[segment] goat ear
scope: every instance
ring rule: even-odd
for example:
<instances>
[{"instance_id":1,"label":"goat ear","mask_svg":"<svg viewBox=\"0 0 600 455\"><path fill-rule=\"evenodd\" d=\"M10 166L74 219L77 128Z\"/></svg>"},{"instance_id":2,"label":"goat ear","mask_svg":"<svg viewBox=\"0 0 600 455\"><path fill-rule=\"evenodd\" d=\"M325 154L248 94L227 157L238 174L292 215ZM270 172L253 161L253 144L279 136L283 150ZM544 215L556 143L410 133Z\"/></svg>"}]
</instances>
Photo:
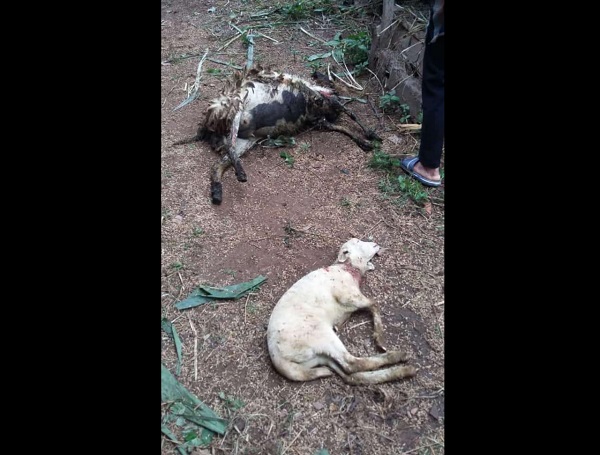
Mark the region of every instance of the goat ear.
<instances>
[{"instance_id":1,"label":"goat ear","mask_svg":"<svg viewBox=\"0 0 600 455\"><path fill-rule=\"evenodd\" d=\"M346 261L348 257L348 250L341 250L339 254L337 260L337 261L341 263Z\"/></svg>"}]
</instances>

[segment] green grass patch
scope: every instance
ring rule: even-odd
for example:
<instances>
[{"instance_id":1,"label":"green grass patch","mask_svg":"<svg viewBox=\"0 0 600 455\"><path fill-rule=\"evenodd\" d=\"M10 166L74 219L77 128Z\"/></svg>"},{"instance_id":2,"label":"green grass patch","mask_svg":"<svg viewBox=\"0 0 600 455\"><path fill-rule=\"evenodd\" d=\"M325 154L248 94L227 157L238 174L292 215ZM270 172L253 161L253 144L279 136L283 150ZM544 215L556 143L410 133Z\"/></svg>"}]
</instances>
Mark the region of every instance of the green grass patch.
<instances>
[{"instance_id":1,"label":"green grass patch","mask_svg":"<svg viewBox=\"0 0 600 455\"><path fill-rule=\"evenodd\" d=\"M389 155L386 152L376 151L372 156L369 162L369 167L382 171L385 176L379 183L379 190L386 199L390 199L395 205L405 205L408 199L412 200L416 204L421 205L429 200L430 196L430 191L436 190L426 188L422 184L405 173L400 166L400 159Z\"/></svg>"}]
</instances>

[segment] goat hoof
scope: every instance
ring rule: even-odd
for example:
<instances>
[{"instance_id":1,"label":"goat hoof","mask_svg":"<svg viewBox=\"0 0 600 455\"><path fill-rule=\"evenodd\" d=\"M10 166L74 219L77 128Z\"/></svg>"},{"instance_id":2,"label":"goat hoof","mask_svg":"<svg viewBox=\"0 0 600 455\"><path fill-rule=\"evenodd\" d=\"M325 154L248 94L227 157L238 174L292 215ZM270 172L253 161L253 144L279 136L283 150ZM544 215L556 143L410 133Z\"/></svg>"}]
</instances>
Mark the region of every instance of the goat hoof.
<instances>
[{"instance_id":1,"label":"goat hoof","mask_svg":"<svg viewBox=\"0 0 600 455\"><path fill-rule=\"evenodd\" d=\"M415 367L411 365L407 366L400 367L403 369L403 377L412 377L416 375L417 371Z\"/></svg>"},{"instance_id":2,"label":"goat hoof","mask_svg":"<svg viewBox=\"0 0 600 455\"><path fill-rule=\"evenodd\" d=\"M367 143L360 143L358 144L361 149L366 152L373 150L373 146L371 144Z\"/></svg>"},{"instance_id":3,"label":"goat hoof","mask_svg":"<svg viewBox=\"0 0 600 455\"><path fill-rule=\"evenodd\" d=\"M221 204L222 200L222 184L220 183L213 183L211 190L211 197L212 203L217 205Z\"/></svg>"},{"instance_id":4,"label":"goat hoof","mask_svg":"<svg viewBox=\"0 0 600 455\"><path fill-rule=\"evenodd\" d=\"M372 140L376 140L382 142L382 140L373 130L369 130L366 135L367 139Z\"/></svg>"},{"instance_id":5,"label":"goat hoof","mask_svg":"<svg viewBox=\"0 0 600 455\"><path fill-rule=\"evenodd\" d=\"M240 182L246 182L247 180L247 174L246 176L245 172L239 172L241 173L236 173L237 180Z\"/></svg>"},{"instance_id":6,"label":"goat hoof","mask_svg":"<svg viewBox=\"0 0 600 455\"><path fill-rule=\"evenodd\" d=\"M385 348L382 335L376 334L374 336L374 340L377 347L383 352L387 352L387 348Z\"/></svg>"},{"instance_id":7,"label":"goat hoof","mask_svg":"<svg viewBox=\"0 0 600 455\"><path fill-rule=\"evenodd\" d=\"M394 363L405 362L409 361L409 354L403 351L390 351L389 353L393 356L394 360Z\"/></svg>"}]
</instances>

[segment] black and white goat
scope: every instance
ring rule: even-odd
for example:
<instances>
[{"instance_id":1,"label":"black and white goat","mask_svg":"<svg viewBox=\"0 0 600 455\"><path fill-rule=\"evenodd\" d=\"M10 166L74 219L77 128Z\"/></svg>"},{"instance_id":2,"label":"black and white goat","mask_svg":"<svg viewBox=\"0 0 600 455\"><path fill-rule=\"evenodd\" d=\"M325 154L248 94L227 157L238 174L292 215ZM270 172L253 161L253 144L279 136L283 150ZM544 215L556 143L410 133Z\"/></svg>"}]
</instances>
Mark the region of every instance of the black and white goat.
<instances>
[{"instance_id":1,"label":"black and white goat","mask_svg":"<svg viewBox=\"0 0 600 455\"><path fill-rule=\"evenodd\" d=\"M181 144L204 139L211 144L212 149L222 154L222 159L213 166L211 177L211 199L214 204L220 204L222 200L222 174L233 164L238 182L247 182L247 177L239 158L260 140L270 137L291 136L316 126L331 131L341 132L353 139L363 150L368 151L373 148L370 142L356 135L342 126L333 124L343 112L349 115L362 129L367 139L379 139L373 131L366 130L360 123L354 114L344 107L333 90L293 75L254 68L242 72L238 72L227 82L220 96L211 101L204 120L195 137L174 143Z\"/></svg>"}]
</instances>

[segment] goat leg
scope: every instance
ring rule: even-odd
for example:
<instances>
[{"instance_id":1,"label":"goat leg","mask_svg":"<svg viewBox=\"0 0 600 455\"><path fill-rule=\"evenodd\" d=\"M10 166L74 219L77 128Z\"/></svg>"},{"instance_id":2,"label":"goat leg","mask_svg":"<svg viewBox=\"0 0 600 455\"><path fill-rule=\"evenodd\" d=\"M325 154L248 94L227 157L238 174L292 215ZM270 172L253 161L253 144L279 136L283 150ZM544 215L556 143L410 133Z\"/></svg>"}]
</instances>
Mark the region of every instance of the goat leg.
<instances>
[{"instance_id":1,"label":"goat leg","mask_svg":"<svg viewBox=\"0 0 600 455\"><path fill-rule=\"evenodd\" d=\"M337 109L342 111L348 115L352 120L358 124L365 134L366 138L370 140L377 140L381 142L382 140L375 132L374 130L365 128L353 112L347 108L337 100L331 99L335 103Z\"/></svg>"},{"instance_id":2,"label":"goat leg","mask_svg":"<svg viewBox=\"0 0 600 455\"><path fill-rule=\"evenodd\" d=\"M381 351L385 352L388 350L384 347L383 326L382 321L379 309L377 305L373 304L368 308L372 315L374 327L374 334L373 332L374 341Z\"/></svg>"},{"instance_id":3,"label":"goat leg","mask_svg":"<svg viewBox=\"0 0 600 455\"><path fill-rule=\"evenodd\" d=\"M334 131L342 133L346 135L352 139L361 149L365 151L369 151L373 150L372 144L355 135L351 131L344 127L337 125L331 123L324 119L321 119L319 123L321 127L330 131Z\"/></svg>"},{"instance_id":4,"label":"goat leg","mask_svg":"<svg viewBox=\"0 0 600 455\"><path fill-rule=\"evenodd\" d=\"M349 110L344 107L344 112L354 121L358 124L365 133L365 136L370 140L377 140L381 142L382 140L375 132L374 130L365 128L361 123L353 112Z\"/></svg>"},{"instance_id":5,"label":"goat leg","mask_svg":"<svg viewBox=\"0 0 600 455\"><path fill-rule=\"evenodd\" d=\"M231 129L231 135L229 139L229 143L227 149L229 158L235 170L236 177L239 182L247 182L247 177L242 165L240 158L236 151L236 144L242 112L238 111L234 117Z\"/></svg>"},{"instance_id":6,"label":"goat leg","mask_svg":"<svg viewBox=\"0 0 600 455\"><path fill-rule=\"evenodd\" d=\"M221 204L222 200L222 176L223 174L231 164L229 157L230 156L224 155L219 162L214 165L212 170L211 179L211 197L212 203L217 205Z\"/></svg>"}]
</instances>

